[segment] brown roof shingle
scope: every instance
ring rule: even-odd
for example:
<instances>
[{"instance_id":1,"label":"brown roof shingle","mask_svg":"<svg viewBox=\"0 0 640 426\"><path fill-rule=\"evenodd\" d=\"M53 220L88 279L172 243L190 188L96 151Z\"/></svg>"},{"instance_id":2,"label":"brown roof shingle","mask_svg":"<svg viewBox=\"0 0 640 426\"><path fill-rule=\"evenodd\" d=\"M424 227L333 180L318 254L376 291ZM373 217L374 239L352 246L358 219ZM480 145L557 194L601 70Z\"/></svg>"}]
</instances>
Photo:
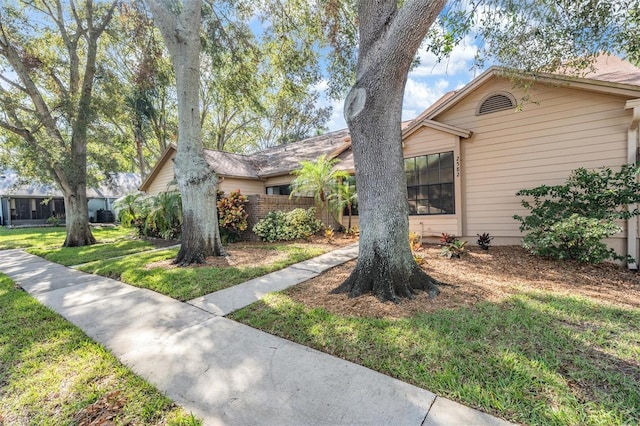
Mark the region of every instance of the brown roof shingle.
<instances>
[{"instance_id":1,"label":"brown roof shingle","mask_svg":"<svg viewBox=\"0 0 640 426\"><path fill-rule=\"evenodd\" d=\"M329 155L347 146L350 140L348 129L343 129L291 143L271 148L249 155L242 155L213 150L205 150L205 158L214 171L220 175L256 179L263 177L287 174L300 167L300 162L316 160L321 154Z\"/></svg>"}]
</instances>

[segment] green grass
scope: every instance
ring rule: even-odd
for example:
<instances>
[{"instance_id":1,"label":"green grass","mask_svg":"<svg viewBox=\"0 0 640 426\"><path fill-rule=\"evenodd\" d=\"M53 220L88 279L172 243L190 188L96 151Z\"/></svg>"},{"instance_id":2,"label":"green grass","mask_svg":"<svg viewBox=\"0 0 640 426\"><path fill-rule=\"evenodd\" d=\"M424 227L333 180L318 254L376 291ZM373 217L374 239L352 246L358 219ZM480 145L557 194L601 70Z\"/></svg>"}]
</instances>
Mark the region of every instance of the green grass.
<instances>
[{"instance_id":1,"label":"green grass","mask_svg":"<svg viewBox=\"0 0 640 426\"><path fill-rule=\"evenodd\" d=\"M147 267L154 262L174 258L177 254L177 249L157 251L152 253L142 253L119 259L97 261L81 266L80 270L117 279L135 286L150 289L182 301L185 301L238 284L322 254L326 251L320 248L301 244L280 244L276 245L266 245L260 248L275 250L286 253L288 257L265 266L245 267L197 267L181 268Z\"/></svg>"},{"instance_id":2,"label":"green grass","mask_svg":"<svg viewBox=\"0 0 640 426\"><path fill-rule=\"evenodd\" d=\"M276 335L338 356L514 422L535 425L640 425L640 310L616 308L586 299L539 292L518 294L501 303L482 303L471 309L445 310L398 320L344 317L332 314L322 309L310 309L294 301L285 294L277 293L229 316L234 319Z\"/></svg>"},{"instance_id":3,"label":"green grass","mask_svg":"<svg viewBox=\"0 0 640 426\"><path fill-rule=\"evenodd\" d=\"M99 407L107 405L112 408L114 424L130 424L149 425L162 424L177 425L196 425L201 423L177 407L168 399L117 361L107 350L93 342L77 328L15 286L9 278L0 273L0 316L3 324L0 328L0 424L66 425L87 424L91 413L104 413Z\"/></svg>"},{"instance_id":4,"label":"green grass","mask_svg":"<svg viewBox=\"0 0 640 426\"><path fill-rule=\"evenodd\" d=\"M59 263L66 266L77 265L98 260L107 259L123 256L150 250L155 246L146 240L133 240L127 239L110 243L99 243L94 245L81 247L62 247L53 249L33 248L26 249L29 253L37 255L55 263Z\"/></svg>"},{"instance_id":5,"label":"green grass","mask_svg":"<svg viewBox=\"0 0 640 426\"><path fill-rule=\"evenodd\" d=\"M22 228L12 228L0 227L0 250L7 249L26 248L47 249L60 248L64 242L66 235L66 229L62 227ZM128 237L131 233L131 229L119 227L93 227L92 232L98 242L111 242Z\"/></svg>"},{"instance_id":6,"label":"green grass","mask_svg":"<svg viewBox=\"0 0 640 426\"><path fill-rule=\"evenodd\" d=\"M147 241L132 239L132 229L120 227L96 227L91 230L98 243L94 245L81 247L62 247L66 234L65 228L57 227L48 227L46 228L16 228L12 229L0 228L0 249L25 248L30 253L44 258L48 260L68 266L104 259L137 253L153 249L154 245Z\"/></svg>"}]
</instances>

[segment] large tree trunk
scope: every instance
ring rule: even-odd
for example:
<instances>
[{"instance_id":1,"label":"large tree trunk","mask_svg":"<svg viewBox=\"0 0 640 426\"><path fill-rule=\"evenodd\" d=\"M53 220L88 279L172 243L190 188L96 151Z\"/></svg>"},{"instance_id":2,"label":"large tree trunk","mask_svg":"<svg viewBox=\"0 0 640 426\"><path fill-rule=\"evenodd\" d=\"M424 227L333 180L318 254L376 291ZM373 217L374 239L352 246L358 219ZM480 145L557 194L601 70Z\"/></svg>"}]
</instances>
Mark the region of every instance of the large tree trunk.
<instances>
[{"instance_id":1,"label":"large tree trunk","mask_svg":"<svg viewBox=\"0 0 640 426\"><path fill-rule=\"evenodd\" d=\"M345 102L345 115L351 134L357 181L360 225L359 255L357 265L349 278L334 291L348 293L352 297L372 292L381 300L398 302L400 298L411 298L416 290L426 290L433 297L439 293L436 281L421 270L413 258L408 239L408 214L406 181L402 149L401 118L403 96L409 68L421 41L445 2L420 0L408 1L398 11L396 0L385 0L385 4L360 0L358 10L360 37L356 82Z\"/></svg>"},{"instance_id":2,"label":"large tree trunk","mask_svg":"<svg viewBox=\"0 0 640 426\"><path fill-rule=\"evenodd\" d=\"M147 0L152 13L169 51L176 76L178 109L179 131L176 156L174 161L176 177L182 199L183 215L182 241L180 250L174 262L182 266L194 263L203 263L206 256L224 255L219 232L216 203L217 177L204 159L200 120L199 103L200 55L201 0L184 1L179 15L175 15L167 6L156 0Z\"/></svg>"},{"instance_id":3,"label":"large tree trunk","mask_svg":"<svg viewBox=\"0 0 640 426\"><path fill-rule=\"evenodd\" d=\"M74 193L68 194L64 193L66 232L66 238L64 244L65 247L76 247L94 244L96 241L91 232L88 221L88 208L86 194L86 185L77 185Z\"/></svg>"}]
</instances>

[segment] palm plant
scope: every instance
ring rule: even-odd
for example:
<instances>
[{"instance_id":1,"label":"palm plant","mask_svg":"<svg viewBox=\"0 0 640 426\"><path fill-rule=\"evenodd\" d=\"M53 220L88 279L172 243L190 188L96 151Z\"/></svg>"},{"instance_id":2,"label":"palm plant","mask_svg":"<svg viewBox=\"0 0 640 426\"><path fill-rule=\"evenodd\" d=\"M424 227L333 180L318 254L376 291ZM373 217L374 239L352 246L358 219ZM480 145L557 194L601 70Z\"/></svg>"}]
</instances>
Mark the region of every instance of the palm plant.
<instances>
[{"instance_id":1,"label":"palm plant","mask_svg":"<svg viewBox=\"0 0 640 426\"><path fill-rule=\"evenodd\" d=\"M118 210L118 221L125 227L129 227L133 224L135 220L140 214L140 199L143 194L139 193L134 194L129 194L119 199L114 202L114 208Z\"/></svg>"},{"instance_id":2,"label":"palm plant","mask_svg":"<svg viewBox=\"0 0 640 426\"><path fill-rule=\"evenodd\" d=\"M330 195L336 191L336 188L341 179L345 179L349 177L348 172L334 169L339 159L328 159L326 155L322 155L315 161L303 161L300 163L301 167L291 173L297 177L291 183L291 196L304 196L312 194L316 201L320 203L321 209L327 211L327 218L326 222L328 222L329 203Z\"/></svg>"},{"instance_id":3,"label":"palm plant","mask_svg":"<svg viewBox=\"0 0 640 426\"><path fill-rule=\"evenodd\" d=\"M169 239L178 237L180 233L182 225L182 205L179 191L161 192L151 199L150 207L146 221L147 225L153 228L152 234L156 234L165 239Z\"/></svg>"},{"instance_id":4,"label":"palm plant","mask_svg":"<svg viewBox=\"0 0 640 426\"><path fill-rule=\"evenodd\" d=\"M348 215L348 222L347 231L351 230L353 210L357 205L358 199L355 183L351 179L346 179L336 186L336 191L331 196L331 200L335 210L338 214L346 208Z\"/></svg>"}]
</instances>

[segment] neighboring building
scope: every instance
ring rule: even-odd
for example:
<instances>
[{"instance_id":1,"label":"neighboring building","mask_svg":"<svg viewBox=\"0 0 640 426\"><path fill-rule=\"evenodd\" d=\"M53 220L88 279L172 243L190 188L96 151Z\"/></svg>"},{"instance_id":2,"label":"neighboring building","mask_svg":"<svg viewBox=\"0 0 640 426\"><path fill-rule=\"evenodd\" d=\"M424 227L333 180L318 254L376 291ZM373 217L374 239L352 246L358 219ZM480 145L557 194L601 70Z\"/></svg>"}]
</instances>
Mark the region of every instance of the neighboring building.
<instances>
[{"instance_id":1,"label":"neighboring building","mask_svg":"<svg viewBox=\"0 0 640 426\"><path fill-rule=\"evenodd\" d=\"M22 183L19 174L11 169L0 172L0 225L5 226L39 225L47 223L48 217L59 216L64 222L65 208L62 193L56 186L44 184L30 184ZM87 188L87 195L90 222L113 222L114 213L113 208L114 201L124 195L136 192L140 182L139 175L132 173L115 173L110 182L104 182L96 188Z\"/></svg>"},{"instance_id":2,"label":"neighboring building","mask_svg":"<svg viewBox=\"0 0 640 426\"><path fill-rule=\"evenodd\" d=\"M290 172L299 168L301 161L313 161L324 154L331 158L340 158L339 168L353 171L353 161L350 155L350 138L348 130L344 129L300 141L279 146L248 155L243 155L213 150L205 149L205 159L220 179L219 188L226 193L238 189L245 195L289 195L288 186L294 178ZM176 145L169 145L151 172L138 189L151 195L156 195L161 192L176 189L173 160L176 154Z\"/></svg>"},{"instance_id":3,"label":"neighboring building","mask_svg":"<svg viewBox=\"0 0 640 426\"><path fill-rule=\"evenodd\" d=\"M572 170L579 168L617 167L638 161L638 126L640 122L640 69L614 56L601 56L595 65L595 70L580 78L557 74L521 75L524 85L516 85L497 67L492 67L461 89L447 94L415 119L403 127L403 142L410 211L410 228L426 237L435 236L445 232L469 239L487 231L494 237L494 244L519 244L522 236L513 214L527 214L515 192L543 184L552 185L563 183ZM354 171L348 131L344 130L245 156L206 150L207 161L222 178L220 188L227 192L238 187L245 195L283 193L293 178L290 174L301 160L309 160L325 153L341 159L340 168ZM153 194L165 190L167 182L173 179L173 166L169 159L175 155L175 147L171 147L140 189ZM638 257L638 217L626 222L622 233L608 241L618 252ZM527 92L519 86L529 86Z\"/></svg>"}]
</instances>

